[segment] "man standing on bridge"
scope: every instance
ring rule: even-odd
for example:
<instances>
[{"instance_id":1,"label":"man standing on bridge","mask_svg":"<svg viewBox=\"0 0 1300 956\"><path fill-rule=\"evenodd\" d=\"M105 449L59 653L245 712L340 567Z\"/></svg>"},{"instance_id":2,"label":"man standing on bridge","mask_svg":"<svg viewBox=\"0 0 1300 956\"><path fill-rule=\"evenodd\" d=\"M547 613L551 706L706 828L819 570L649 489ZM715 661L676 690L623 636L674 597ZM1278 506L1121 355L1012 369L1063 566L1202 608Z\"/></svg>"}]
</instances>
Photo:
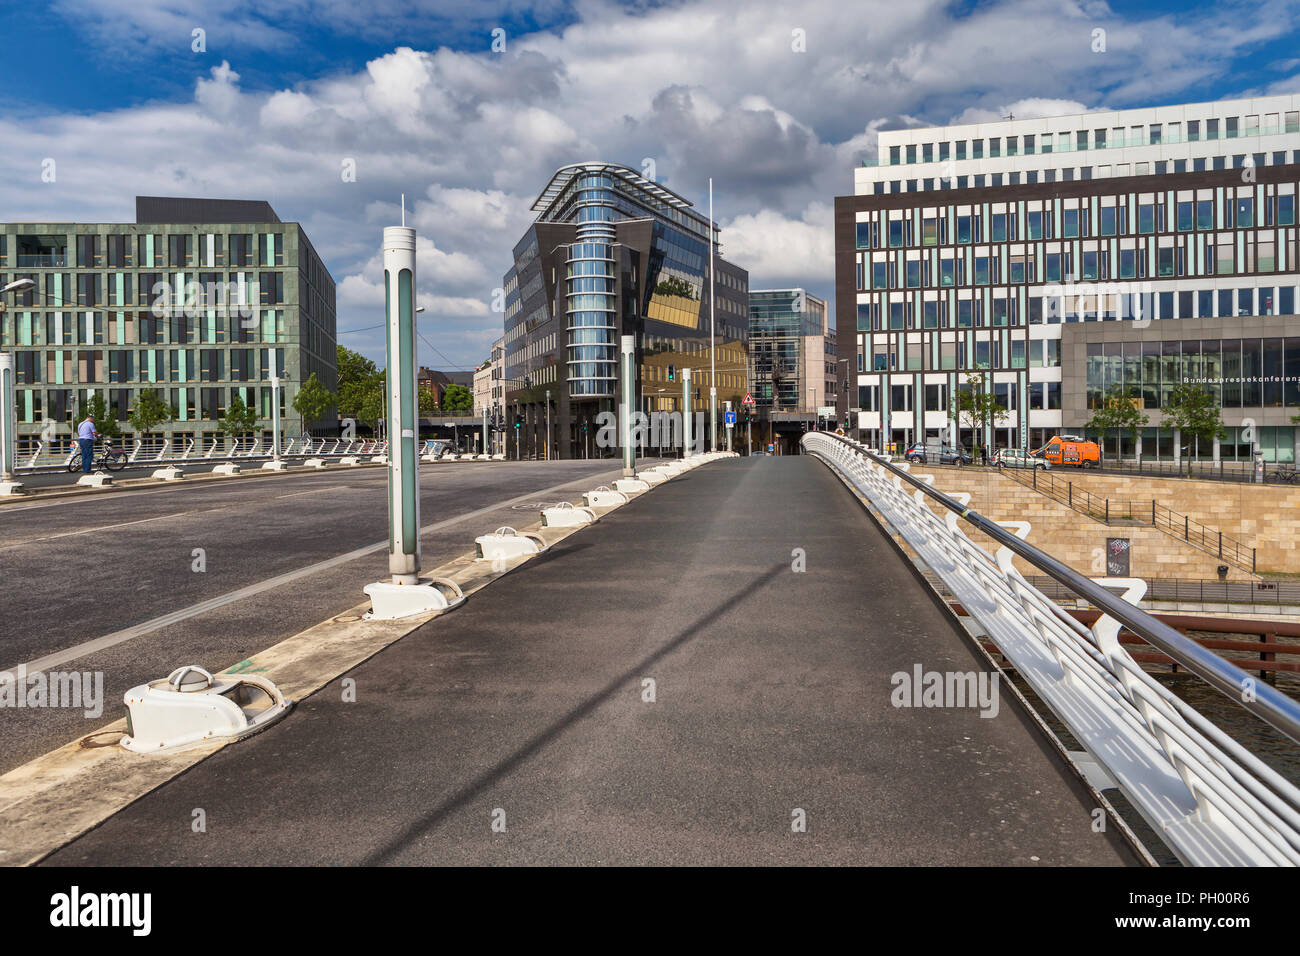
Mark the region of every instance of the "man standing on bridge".
<instances>
[{"instance_id":1,"label":"man standing on bridge","mask_svg":"<svg viewBox=\"0 0 1300 956\"><path fill-rule=\"evenodd\" d=\"M94 442L99 436L92 416L89 412L80 424L78 430L78 443L80 448L82 471L86 474L90 473L94 450Z\"/></svg>"}]
</instances>

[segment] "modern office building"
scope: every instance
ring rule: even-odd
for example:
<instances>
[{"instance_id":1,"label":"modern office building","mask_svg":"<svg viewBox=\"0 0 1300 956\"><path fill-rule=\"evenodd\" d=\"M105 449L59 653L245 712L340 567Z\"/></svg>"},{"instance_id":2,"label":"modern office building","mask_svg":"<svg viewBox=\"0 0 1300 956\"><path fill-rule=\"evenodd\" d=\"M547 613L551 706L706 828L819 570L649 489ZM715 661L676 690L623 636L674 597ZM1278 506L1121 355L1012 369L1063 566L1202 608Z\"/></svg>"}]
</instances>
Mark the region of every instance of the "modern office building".
<instances>
[{"instance_id":1,"label":"modern office building","mask_svg":"<svg viewBox=\"0 0 1300 956\"><path fill-rule=\"evenodd\" d=\"M826 301L800 288L752 291L749 296L749 390L753 397L763 443L781 444L783 453L794 452L800 435L835 420L835 413L823 414L836 405L836 351L835 330L830 327Z\"/></svg>"},{"instance_id":2,"label":"modern office building","mask_svg":"<svg viewBox=\"0 0 1300 956\"><path fill-rule=\"evenodd\" d=\"M1151 420L1140 451L1148 458L1239 456L1242 430L1250 428L1267 460L1293 460L1296 432L1289 419L1300 412L1300 326L1295 317L1300 255L1295 219L1300 172L1300 94L1246 100L880 133L879 163L855 169L856 195L835 200L837 327L857 330L856 425L873 442L900 443L939 437L987 447L1036 447L1057 431L1081 431L1109 383L1120 376ZM1159 406L1181 380L1207 384L1222 399L1230 440L1199 448L1160 428ZM973 374L1002 401L1007 417L979 436L955 418L955 396Z\"/></svg>"},{"instance_id":3,"label":"modern office building","mask_svg":"<svg viewBox=\"0 0 1300 956\"><path fill-rule=\"evenodd\" d=\"M268 203L260 201L136 197L136 223L7 223L0 227L0 286L20 278L32 279L35 288L9 295L0 325L0 346L15 353L20 446L30 447L43 433L62 441L92 393L101 395L127 435L132 434L127 418L142 390L153 389L176 411L176 419L153 433L181 440L210 437L236 394L260 414L259 430L271 434L271 376L279 374L282 424L288 436L335 426L335 422L303 423L291 405L299 387L313 372L330 391L336 387L335 285L300 224L282 222Z\"/></svg>"},{"instance_id":4,"label":"modern office building","mask_svg":"<svg viewBox=\"0 0 1300 956\"><path fill-rule=\"evenodd\" d=\"M690 201L627 167L600 161L568 165L555 173L532 206L538 216L513 250L514 264L505 277L504 385L509 456L574 458L618 454L614 448L599 448L597 416L618 407L618 357L621 335L635 335L637 406L647 412L682 410L681 369L691 367L694 411L708 408L711 360L716 367L719 410L728 398L738 404L745 391L748 302L748 274L719 256L717 226L695 212ZM709 242L714 243L715 291L714 336L709 329Z\"/></svg>"}]
</instances>

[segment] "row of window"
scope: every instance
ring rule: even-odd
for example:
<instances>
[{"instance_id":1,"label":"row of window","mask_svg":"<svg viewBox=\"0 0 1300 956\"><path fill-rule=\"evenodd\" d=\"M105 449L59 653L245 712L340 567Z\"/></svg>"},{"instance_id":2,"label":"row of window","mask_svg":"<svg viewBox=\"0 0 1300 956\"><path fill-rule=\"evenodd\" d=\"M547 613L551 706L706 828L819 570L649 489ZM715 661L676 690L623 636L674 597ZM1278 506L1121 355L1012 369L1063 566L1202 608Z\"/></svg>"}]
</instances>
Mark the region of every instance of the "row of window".
<instances>
[{"instance_id":1,"label":"row of window","mask_svg":"<svg viewBox=\"0 0 1300 956\"><path fill-rule=\"evenodd\" d=\"M1118 293L1071 296L1031 295L1023 298L1014 294L1007 296L956 298L953 292L928 301L918 301L920 293L901 296L873 295L871 301L857 303L857 331L1006 327L1144 318L1149 320L1296 314L1296 286L1266 286L1124 294Z\"/></svg>"},{"instance_id":2,"label":"row of window","mask_svg":"<svg viewBox=\"0 0 1300 956\"><path fill-rule=\"evenodd\" d=\"M879 181L873 184L872 192L876 195L934 191L955 188L959 189L1027 185L1042 183L1068 182L1133 176L1158 175L1282 165L1288 164L1288 151L1280 150L1269 153L1238 154L1228 157L1211 157L1106 165L965 175L954 175L903 180ZM1300 163L1300 150L1291 150L1289 163Z\"/></svg>"},{"instance_id":3,"label":"row of window","mask_svg":"<svg viewBox=\"0 0 1300 956\"><path fill-rule=\"evenodd\" d=\"M977 369L1024 369L1028 367L1055 367L1060 365L1060 339L1028 339L1013 337L1005 341L1000 337L979 336L973 340L966 335L957 336L955 341L927 342L903 342L899 336L872 336L872 341L859 356L859 370L872 372ZM870 367L863 369L865 354L870 354Z\"/></svg>"},{"instance_id":4,"label":"row of window","mask_svg":"<svg viewBox=\"0 0 1300 956\"><path fill-rule=\"evenodd\" d=\"M75 261L67 261L67 236L0 235L0 267L23 267L133 268L207 266L253 266L274 267L284 265L284 235L280 233L250 234L100 234L74 235ZM11 238L13 243L13 263L9 262Z\"/></svg>"},{"instance_id":5,"label":"row of window","mask_svg":"<svg viewBox=\"0 0 1300 956\"><path fill-rule=\"evenodd\" d=\"M915 210L901 218L883 220L887 214L874 214L870 220L856 222L855 246L858 250L962 245L1030 240L1114 237L1296 225L1296 195L1264 195L1258 204L1255 196L1208 195L1194 200L1171 201L1172 192L1161 191L1153 200L1132 205L1120 196L1114 205L1089 204L1087 200L1066 200L1058 213L1050 201L1020 202L1016 210L990 213L986 218L979 210L950 216L938 210L922 212Z\"/></svg>"},{"instance_id":6,"label":"row of window","mask_svg":"<svg viewBox=\"0 0 1300 956\"><path fill-rule=\"evenodd\" d=\"M0 317L0 344L21 346L54 345L215 344L234 342L281 342L286 340L285 310L251 310L248 316L226 315L215 312L191 317L183 314L160 318L149 312L62 312L10 311Z\"/></svg>"},{"instance_id":7,"label":"row of window","mask_svg":"<svg viewBox=\"0 0 1300 956\"><path fill-rule=\"evenodd\" d=\"M13 293L15 306L58 308L79 307L147 305L160 312L212 308L226 311L242 305L285 303L285 274L280 272L236 273L203 272L199 273L19 273L12 278L33 280L32 288ZM0 272L0 285L8 283L8 277Z\"/></svg>"},{"instance_id":8,"label":"row of window","mask_svg":"<svg viewBox=\"0 0 1300 956\"><path fill-rule=\"evenodd\" d=\"M225 415L229 404L238 395L247 407L256 409L260 418L270 420L272 416L272 388L267 387L219 387L155 389L159 396L170 407L176 410L176 421L220 421ZM82 393L71 389L20 389L15 393L18 421L25 424L52 422L73 424L83 412ZM123 388L110 388L103 391L107 411L118 422L126 424L142 390ZM279 389L280 414L285 417L290 407L286 400L286 389ZM27 439L24 446L20 438L20 452L33 450L34 439Z\"/></svg>"},{"instance_id":9,"label":"row of window","mask_svg":"<svg viewBox=\"0 0 1300 956\"><path fill-rule=\"evenodd\" d=\"M1139 279L1267 274L1279 271L1291 272L1293 267L1279 269L1278 245L1271 231L1252 234L1205 236L1203 240L1149 249L1145 244L1132 248L1088 248L1089 242L1077 253L1066 244L1062 251L1042 251L1042 247L1029 247L1029 253L1008 255L995 249L992 255L952 254L952 250L936 250L940 255L905 259L901 253L874 256L869 271L864 263L858 263L859 291L940 288ZM1300 255L1300 243L1290 242L1288 261L1294 263Z\"/></svg>"},{"instance_id":10,"label":"row of window","mask_svg":"<svg viewBox=\"0 0 1300 956\"><path fill-rule=\"evenodd\" d=\"M889 151L889 165L924 163L983 158L986 154L993 159L1004 155L1009 156L1056 153L1079 150L1133 147L1238 138L1242 136L1271 135L1300 132L1300 110L1265 114L1255 114L1242 117L1211 118L1181 121L1055 132L892 146Z\"/></svg>"},{"instance_id":11,"label":"row of window","mask_svg":"<svg viewBox=\"0 0 1300 956\"><path fill-rule=\"evenodd\" d=\"M887 385L862 385L858 387L859 409L868 412L905 412L920 411L953 413L949 402L950 390L947 384L939 383L923 384L920 396L923 403L922 408L914 408L917 391L912 383L891 383ZM1036 382L1029 383L1027 392L1029 410L1061 410L1061 382ZM1015 383L991 383L991 394L1004 410L1015 412L1019 406L1019 385ZM958 392L968 391L969 387L963 383L958 385ZM889 399L887 408L881 406L882 397Z\"/></svg>"},{"instance_id":12,"label":"row of window","mask_svg":"<svg viewBox=\"0 0 1300 956\"><path fill-rule=\"evenodd\" d=\"M1206 386L1224 408L1300 407L1300 337L1239 339L1173 340L1150 342L1090 343L1087 348L1087 407L1101 408L1109 388L1120 384L1139 407L1158 408L1167 402L1174 385L1185 382Z\"/></svg>"},{"instance_id":13,"label":"row of window","mask_svg":"<svg viewBox=\"0 0 1300 956\"><path fill-rule=\"evenodd\" d=\"M16 384L71 384L92 385L100 383L216 381L268 381L274 376L284 376L285 349L141 349L81 350L75 349L19 350L13 353Z\"/></svg>"}]
</instances>

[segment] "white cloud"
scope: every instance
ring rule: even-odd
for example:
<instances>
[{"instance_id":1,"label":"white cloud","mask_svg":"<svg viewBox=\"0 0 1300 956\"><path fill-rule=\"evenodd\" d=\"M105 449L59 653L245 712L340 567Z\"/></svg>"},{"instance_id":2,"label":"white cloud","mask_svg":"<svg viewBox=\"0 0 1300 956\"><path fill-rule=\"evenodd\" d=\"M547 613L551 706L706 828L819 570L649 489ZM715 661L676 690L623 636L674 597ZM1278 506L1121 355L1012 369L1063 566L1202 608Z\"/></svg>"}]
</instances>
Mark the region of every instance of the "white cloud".
<instances>
[{"instance_id":1,"label":"white cloud","mask_svg":"<svg viewBox=\"0 0 1300 956\"><path fill-rule=\"evenodd\" d=\"M267 198L284 219L300 219L338 280L339 329L362 328L383 320L379 229L398 220L398 196L407 195L408 221L420 231L418 292L438 348L466 367L482 359L491 297L531 216L529 204L557 166L586 159L655 164L659 179L703 208L711 176L726 256L749 270L755 287L797 283L829 295L832 276L832 198L851 192L853 165L874 156L878 128L1081 111L1173 101L1182 89L1221 80L1237 56L1293 27L1296 9L1279 0L1227 3L1177 15L1121 15L1099 0L1011 0L957 9L944 0L889 4L826 4L795 9L774 0L688 0L660 5L578 0L575 22L558 29L509 37L505 55L488 52L488 28L517 6L498 0L474 4L410 0L232 0L215 8L200 0L55 0L71 28L96 34L116 56L169 47L201 25L223 64L195 78L193 99L94 113L0 118L0 202L14 221L130 220L136 193ZM483 28L483 52L419 49L405 42L359 68L263 91L240 83L241 50L280 50L290 75L297 75L294 55L320 31L369 37L426 36L449 23ZM565 16L561 0L544 0L529 7L540 23ZM41 183L41 160L58 160L58 182ZM344 339L377 355L382 335ZM1107 30L1107 51L1092 52L1092 30ZM805 30L807 53L790 48L794 28ZM356 182L344 182L343 164L355 164ZM1296 89L1291 78L1273 82L1272 89Z\"/></svg>"}]
</instances>

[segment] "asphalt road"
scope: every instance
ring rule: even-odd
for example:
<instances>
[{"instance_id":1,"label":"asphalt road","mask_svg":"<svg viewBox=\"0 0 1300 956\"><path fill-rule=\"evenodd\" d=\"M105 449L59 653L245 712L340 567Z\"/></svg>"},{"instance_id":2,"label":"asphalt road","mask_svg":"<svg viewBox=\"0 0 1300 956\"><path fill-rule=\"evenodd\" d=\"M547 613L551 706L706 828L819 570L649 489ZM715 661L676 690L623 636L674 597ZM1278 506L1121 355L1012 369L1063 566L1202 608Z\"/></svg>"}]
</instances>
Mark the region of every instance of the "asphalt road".
<instances>
[{"instance_id":1,"label":"asphalt road","mask_svg":"<svg viewBox=\"0 0 1300 956\"><path fill-rule=\"evenodd\" d=\"M78 645L133 629L157 618L289 574L387 540L386 470L335 468L291 475L124 490L99 495L4 505L0 510L0 581L9 600L0 621L0 672L56 656L47 669L103 673L105 706L103 716L88 719L82 710L0 708L0 773L122 716L122 694L133 685L163 676L184 662L219 670L364 601L363 586L387 575L386 548L311 571L297 579L89 653L77 652ZM618 474L618 462L591 460L555 462L471 462L421 465L421 516L423 526L570 482L570 498L596 485L588 476ZM505 524L528 524L537 519L537 501L559 501L561 490L479 516L422 538L424 567L432 568L473 548L473 537Z\"/></svg>"},{"instance_id":2,"label":"asphalt road","mask_svg":"<svg viewBox=\"0 0 1300 956\"><path fill-rule=\"evenodd\" d=\"M1125 864L1133 860L1112 834L1094 834L1084 793L1008 697L991 719L970 708L924 709L891 706L894 671L983 669L967 640L845 488L814 458L785 457L729 460L696 470L619 509L352 670L357 700L345 703L338 679L304 701L282 722L213 756L50 857L50 865L445 864ZM206 811L207 833L190 831L194 808ZM801 548L807 570L793 570Z\"/></svg>"}]
</instances>

